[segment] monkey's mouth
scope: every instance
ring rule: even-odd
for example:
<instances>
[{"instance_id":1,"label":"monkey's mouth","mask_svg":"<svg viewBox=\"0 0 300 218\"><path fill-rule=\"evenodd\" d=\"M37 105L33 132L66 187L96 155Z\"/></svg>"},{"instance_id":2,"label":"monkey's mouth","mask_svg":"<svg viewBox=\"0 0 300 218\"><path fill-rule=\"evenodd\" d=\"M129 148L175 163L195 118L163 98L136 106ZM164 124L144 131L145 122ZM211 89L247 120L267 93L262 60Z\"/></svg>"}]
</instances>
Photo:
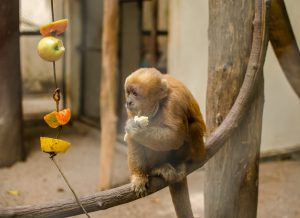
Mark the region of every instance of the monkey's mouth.
<instances>
[{"instance_id":1,"label":"monkey's mouth","mask_svg":"<svg viewBox=\"0 0 300 218\"><path fill-rule=\"evenodd\" d=\"M129 105L125 103L125 107L127 110L128 111L132 113L133 113L137 114L138 112L138 111L134 105Z\"/></svg>"}]
</instances>

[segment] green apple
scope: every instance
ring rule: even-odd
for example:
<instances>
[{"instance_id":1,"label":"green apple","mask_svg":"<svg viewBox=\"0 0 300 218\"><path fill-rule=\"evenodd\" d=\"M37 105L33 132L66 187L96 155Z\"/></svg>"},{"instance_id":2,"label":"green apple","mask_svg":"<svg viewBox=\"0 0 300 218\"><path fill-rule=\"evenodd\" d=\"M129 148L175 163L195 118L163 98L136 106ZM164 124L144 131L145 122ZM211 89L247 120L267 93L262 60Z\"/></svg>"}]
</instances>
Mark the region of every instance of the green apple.
<instances>
[{"instance_id":1,"label":"green apple","mask_svg":"<svg viewBox=\"0 0 300 218\"><path fill-rule=\"evenodd\" d=\"M62 41L58 38L52 36L48 36L43 38L39 41L37 50L40 57L47 61L51 61L52 62L57 60L61 58L63 55L65 51L65 49Z\"/></svg>"}]
</instances>

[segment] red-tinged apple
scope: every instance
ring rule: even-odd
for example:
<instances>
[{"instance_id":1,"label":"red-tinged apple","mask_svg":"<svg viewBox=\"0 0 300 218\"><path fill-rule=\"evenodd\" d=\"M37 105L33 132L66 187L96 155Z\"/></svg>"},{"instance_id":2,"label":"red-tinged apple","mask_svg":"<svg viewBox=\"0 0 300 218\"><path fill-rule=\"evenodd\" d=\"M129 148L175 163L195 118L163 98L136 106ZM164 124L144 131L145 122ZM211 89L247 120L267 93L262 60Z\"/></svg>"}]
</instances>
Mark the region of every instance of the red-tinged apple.
<instances>
[{"instance_id":1,"label":"red-tinged apple","mask_svg":"<svg viewBox=\"0 0 300 218\"><path fill-rule=\"evenodd\" d=\"M42 58L47 61L51 61L52 62L57 60L61 58L63 55L65 51L65 49L62 41L58 38L51 36L46 37L42 38L38 44L38 48L37 48L39 56Z\"/></svg>"}]
</instances>

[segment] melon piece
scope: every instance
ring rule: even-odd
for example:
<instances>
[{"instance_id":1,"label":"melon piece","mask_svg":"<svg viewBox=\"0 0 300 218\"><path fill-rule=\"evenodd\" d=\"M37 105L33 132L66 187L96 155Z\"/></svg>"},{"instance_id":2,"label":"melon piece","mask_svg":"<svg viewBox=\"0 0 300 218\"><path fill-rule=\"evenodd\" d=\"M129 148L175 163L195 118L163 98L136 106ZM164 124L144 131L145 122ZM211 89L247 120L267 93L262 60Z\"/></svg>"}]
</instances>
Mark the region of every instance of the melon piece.
<instances>
[{"instance_id":1,"label":"melon piece","mask_svg":"<svg viewBox=\"0 0 300 218\"><path fill-rule=\"evenodd\" d=\"M53 34L58 35L62 34L65 30L68 24L68 19L61 19L47 24L40 27L40 31L41 35L45 37Z\"/></svg>"},{"instance_id":2,"label":"melon piece","mask_svg":"<svg viewBox=\"0 0 300 218\"><path fill-rule=\"evenodd\" d=\"M57 153L66 152L69 148L71 144L70 142L59 139L52 138L46 137L40 137L41 150L46 153Z\"/></svg>"}]
</instances>

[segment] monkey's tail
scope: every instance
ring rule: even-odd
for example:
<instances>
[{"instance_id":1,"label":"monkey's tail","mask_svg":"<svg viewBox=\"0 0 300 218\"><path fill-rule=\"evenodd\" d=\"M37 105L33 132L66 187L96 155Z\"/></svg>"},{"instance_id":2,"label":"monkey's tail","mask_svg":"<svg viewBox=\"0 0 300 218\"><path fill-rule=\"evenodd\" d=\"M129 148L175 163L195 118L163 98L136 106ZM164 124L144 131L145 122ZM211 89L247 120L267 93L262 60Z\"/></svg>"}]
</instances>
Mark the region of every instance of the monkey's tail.
<instances>
[{"instance_id":1,"label":"monkey's tail","mask_svg":"<svg viewBox=\"0 0 300 218\"><path fill-rule=\"evenodd\" d=\"M178 218L192 218L194 217L193 214L190 201L189 195L187 182L187 178L185 177L182 181L175 183L169 185L169 188L171 195L174 207Z\"/></svg>"}]
</instances>

